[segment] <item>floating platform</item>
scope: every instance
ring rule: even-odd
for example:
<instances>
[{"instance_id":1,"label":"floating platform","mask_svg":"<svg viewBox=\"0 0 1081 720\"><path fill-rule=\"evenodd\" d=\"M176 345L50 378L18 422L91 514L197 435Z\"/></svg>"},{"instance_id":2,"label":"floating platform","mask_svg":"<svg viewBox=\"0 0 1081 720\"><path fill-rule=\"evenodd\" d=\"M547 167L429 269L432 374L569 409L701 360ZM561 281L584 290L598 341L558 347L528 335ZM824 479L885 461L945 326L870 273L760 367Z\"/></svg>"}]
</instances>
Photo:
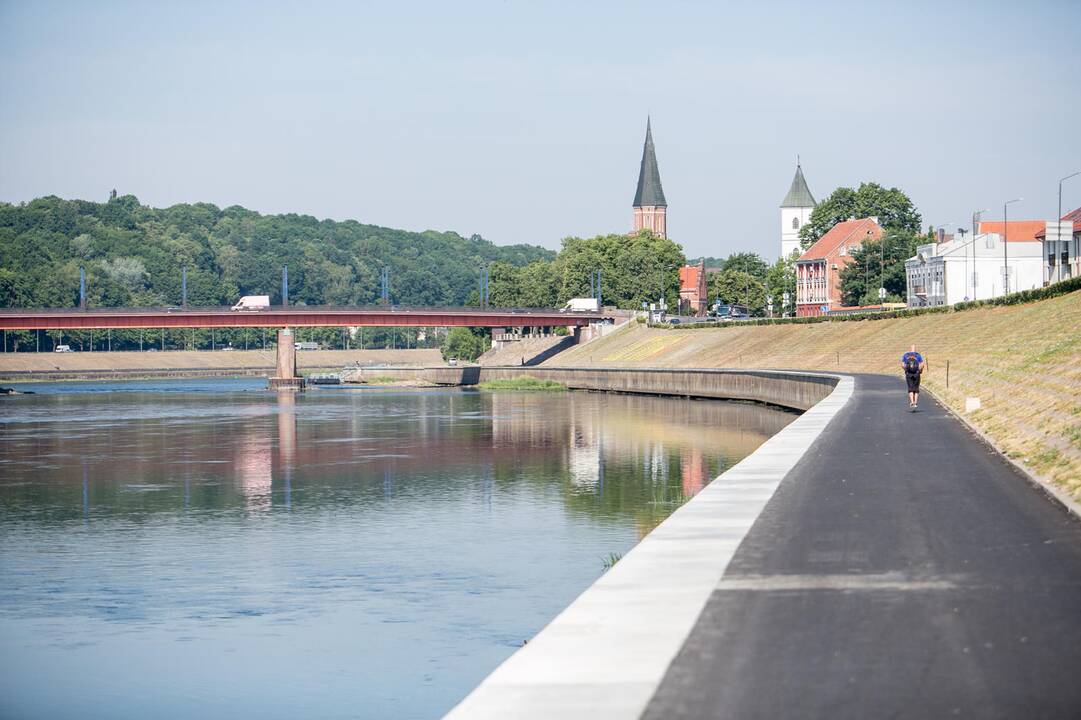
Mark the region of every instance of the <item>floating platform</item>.
<instances>
[{"instance_id":1,"label":"floating platform","mask_svg":"<svg viewBox=\"0 0 1081 720\"><path fill-rule=\"evenodd\" d=\"M307 377L308 382L313 385L338 385L342 384L342 378L336 374L314 374Z\"/></svg>"}]
</instances>

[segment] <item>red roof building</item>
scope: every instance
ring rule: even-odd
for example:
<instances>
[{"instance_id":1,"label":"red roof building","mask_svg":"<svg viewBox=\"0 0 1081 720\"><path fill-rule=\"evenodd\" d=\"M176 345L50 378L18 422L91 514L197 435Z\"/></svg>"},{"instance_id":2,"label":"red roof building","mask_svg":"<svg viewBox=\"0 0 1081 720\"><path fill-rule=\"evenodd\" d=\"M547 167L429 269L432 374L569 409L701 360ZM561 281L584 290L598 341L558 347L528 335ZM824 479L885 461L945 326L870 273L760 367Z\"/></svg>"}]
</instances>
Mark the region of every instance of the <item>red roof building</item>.
<instances>
[{"instance_id":1,"label":"red roof building","mask_svg":"<svg viewBox=\"0 0 1081 720\"><path fill-rule=\"evenodd\" d=\"M703 259L698 264L694 266L688 265L681 267L679 272L680 284L680 312L688 312L696 316L705 316L708 302L706 279L707 273Z\"/></svg>"},{"instance_id":2,"label":"red roof building","mask_svg":"<svg viewBox=\"0 0 1081 720\"><path fill-rule=\"evenodd\" d=\"M876 218L864 218L845 221L838 223L813 245L797 260L796 315L800 317L822 315L842 306L840 282L840 272L852 261L851 253L860 248L866 240L879 240L884 233Z\"/></svg>"}]
</instances>

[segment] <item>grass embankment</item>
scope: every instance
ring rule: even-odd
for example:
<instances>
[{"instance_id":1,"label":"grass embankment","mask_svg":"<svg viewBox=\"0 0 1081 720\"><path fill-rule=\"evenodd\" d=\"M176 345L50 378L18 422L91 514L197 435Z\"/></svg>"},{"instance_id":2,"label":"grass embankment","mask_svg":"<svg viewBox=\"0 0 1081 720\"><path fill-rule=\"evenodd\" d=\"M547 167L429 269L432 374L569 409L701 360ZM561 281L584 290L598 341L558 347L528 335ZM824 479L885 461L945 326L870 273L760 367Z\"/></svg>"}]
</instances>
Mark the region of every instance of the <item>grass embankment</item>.
<instances>
[{"instance_id":1,"label":"grass embankment","mask_svg":"<svg viewBox=\"0 0 1081 720\"><path fill-rule=\"evenodd\" d=\"M543 380L526 375L511 379L498 379L481 383L477 386L483 390L490 390L541 391L563 391L567 389L565 385L551 380Z\"/></svg>"},{"instance_id":2,"label":"grass embankment","mask_svg":"<svg viewBox=\"0 0 1081 720\"><path fill-rule=\"evenodd\" d=\"M899 358L914 343L929 362L923 385L988 436L1008 455L1081 501L1081 291L1065 295L1026 304L982 308L893 319L801 324L658 330L631 323L628 329L567 351L544 364L551 366L704 367L783 368L882 373L898 376L898 406L905 405ZM965 399L980 398L982 409L965 414Z\"/></svg>"}]
</instances>

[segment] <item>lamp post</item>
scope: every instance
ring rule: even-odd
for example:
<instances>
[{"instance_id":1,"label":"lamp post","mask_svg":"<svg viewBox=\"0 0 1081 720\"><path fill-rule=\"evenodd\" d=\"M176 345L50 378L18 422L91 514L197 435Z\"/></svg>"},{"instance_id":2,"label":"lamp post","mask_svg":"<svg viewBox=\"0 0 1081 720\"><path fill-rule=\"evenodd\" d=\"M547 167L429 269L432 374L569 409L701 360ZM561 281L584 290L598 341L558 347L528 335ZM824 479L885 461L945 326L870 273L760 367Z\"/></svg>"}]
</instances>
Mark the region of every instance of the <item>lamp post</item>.
<instances>
[{"instance_id":1,"label":"lamp post","mask_svg":"<svg viewBox=\"0 0 1081 720\"><path fill-rule=\"evenodd\" d=\"M977 230L980 217L984 212L990 212L989 208L973 211L972 218L972 254L973 258L972 299L976 301L976 289L977 285L976 280L977 272L976 267L976 251L975 246L978 230Z\"/></svg>"},{"instance_id":2,"label":"lamp post","mask_svg":"<svg viewBox=\"0 0 1081 720\"><path fill-rule=\"evenodd\" d=\"M1056 234L1056 252L1058 252L1058 243L1061 242L1062 195L1062 188L1063 182L1076 176L1081 175L1081 169L1059 180L1058 186L1058 212L1056 219L1058 230ZM1057 267L1056 281L1061 280L1061 275L1062 257L1059 255ZM1068 249L1069 243L1072 239L1072 223L1070 235L1067 240L1067 257L1069 253ZM1081 247L1078 252L1081 253Z\"/></svg>"},{"instance_id":3,"label":"lamp post","mask_svg":"<svg viewBox=\"0 0 1081 720\"><path fill-rule=\"evenodd\" d=\"M961 250L964 251L964 276L965 278L969 277L969 254L964 249L964 236L965 232L970 231L960 226L957 230L961 237ZM964 283L964 302L969 302L969 281L965 280ZM977 236L971 236L974 238Z\"/></svg>"},{"instance_id":4,"label":"lamp post","mask_svg":"<svg viewBox=\"0 0 1081 720\"><path fill-rule=\"evenodd\" d=\"M1004 288L1003 296L1009 295L1009 280L1008 253L1007 249L1008 245L1008 220L1007 211L1008 205L1023 200L1021 197L1004 202L1003 209L1004 213L1003 242L1004 264L1003 276Z\"/></svg>"}]
</instances>

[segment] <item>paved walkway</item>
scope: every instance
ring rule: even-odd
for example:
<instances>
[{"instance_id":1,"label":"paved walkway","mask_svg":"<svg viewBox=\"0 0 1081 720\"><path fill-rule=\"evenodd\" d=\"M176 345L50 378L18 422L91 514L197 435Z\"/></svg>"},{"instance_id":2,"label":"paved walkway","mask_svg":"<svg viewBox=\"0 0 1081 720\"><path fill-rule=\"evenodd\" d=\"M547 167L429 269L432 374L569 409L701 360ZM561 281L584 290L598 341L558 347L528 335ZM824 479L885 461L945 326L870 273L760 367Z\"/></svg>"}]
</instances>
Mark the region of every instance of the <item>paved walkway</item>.
<instances>
[{"instance_id":1,"label":"paved walkway","mask_svg":"<svg viewBox=\"0 0 1081 720\"><path fill-rule=\"evenodd\" d=\"M894 377L858 376L855 395L781 484L743 541L648 707L645 718L931 718L936 717L1081 718L1081 523L1053 504L925 394L920 412L908 413L903 383Z\"/></svg>"}]
</instances>

